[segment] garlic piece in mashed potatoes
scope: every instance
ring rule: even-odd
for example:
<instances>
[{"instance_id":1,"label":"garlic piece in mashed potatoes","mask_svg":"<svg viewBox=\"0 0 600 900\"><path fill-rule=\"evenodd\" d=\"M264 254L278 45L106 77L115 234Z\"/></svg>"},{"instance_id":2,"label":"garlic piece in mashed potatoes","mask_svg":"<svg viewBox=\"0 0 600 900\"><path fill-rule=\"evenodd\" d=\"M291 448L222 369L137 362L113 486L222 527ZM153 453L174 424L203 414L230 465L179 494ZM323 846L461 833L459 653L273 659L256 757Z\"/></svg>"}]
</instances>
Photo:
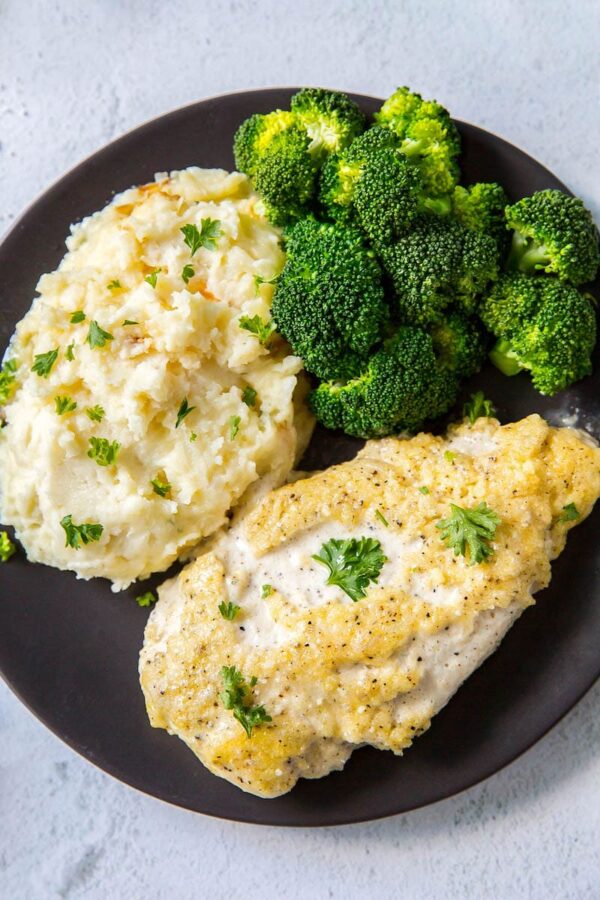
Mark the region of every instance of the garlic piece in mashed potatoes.
<instances>
[{"instance_id":1,"label":"garlic piece in mashed potatoes","mask_svg":"<svg viewBox=\"0 0 600 900\"><path fill-rule=\"evenodd\" d=\"M240 327L240 316L270 318L271 285L257 285L256 276L270 280L284 265L279 232L267 222L245 175L191 167L120 194L105 208L72 228L65 256L57 270L41 277L32 307L18 325L6 358L17 360L17 389L5 408L6 424L0 434L0 521L14 526L30 560L74 571L81 577L105 576L118 588L162 569L224 523L226 514L253 482L268 474L274 482L282 482L309 438L312 422L301 401L306 390L299 360L277 336L268 349L253 334ZM101 538L75 548L66 545L61 519L70 514L73 523L101 523ZM207 219L217 223L216 238L195 249L186 242L182 227L193 224L201 235ZM99 439L118 446L114 462L103 466L93 448ZM57 349L57 359L43 375L32 370L37 356ZM77 405L59 414L60 397ZM108 336L89 337L93 322Z\"/></svg>"}]
</instances>

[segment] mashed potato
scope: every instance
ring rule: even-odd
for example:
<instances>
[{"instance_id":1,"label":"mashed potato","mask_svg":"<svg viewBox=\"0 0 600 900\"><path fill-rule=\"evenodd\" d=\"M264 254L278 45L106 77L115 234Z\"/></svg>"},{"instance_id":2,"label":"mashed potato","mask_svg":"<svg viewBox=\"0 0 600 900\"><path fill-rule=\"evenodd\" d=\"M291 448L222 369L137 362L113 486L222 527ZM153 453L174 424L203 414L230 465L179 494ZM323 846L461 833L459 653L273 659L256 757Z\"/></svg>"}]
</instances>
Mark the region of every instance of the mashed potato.
<instances>
[{"instance_id":1,"label":"mashed potato","mask_svg":"<svg viewBox=\"0 0 600 900\"><path fill-rule=\"evenodd\" d=\"M56 271L41 277L33 307L18 325L7 356L18 363L15 393L5 408L6 426L0 434L0 516L3 523L13 525L31 560L75 571L80 577L105 576L119 589L168 565L225 521L227 512L255 479L268 474L282 482L310 435L311 422L301 402L305 389L300 362L277 337L267 349L254 334L240 328L241 315L269 320L272 286L259 281L275 276L284 264L278 233L261 215L260 204L243 174L190 168L120 194L104 209L72 228L67 254ZM101 538L86 543L79 533L69 547L61 520L67 515L73 524L102 524ZM189 246L180 228L191 224L210 238L199 247Z\"/></svg>"}]
</instances>

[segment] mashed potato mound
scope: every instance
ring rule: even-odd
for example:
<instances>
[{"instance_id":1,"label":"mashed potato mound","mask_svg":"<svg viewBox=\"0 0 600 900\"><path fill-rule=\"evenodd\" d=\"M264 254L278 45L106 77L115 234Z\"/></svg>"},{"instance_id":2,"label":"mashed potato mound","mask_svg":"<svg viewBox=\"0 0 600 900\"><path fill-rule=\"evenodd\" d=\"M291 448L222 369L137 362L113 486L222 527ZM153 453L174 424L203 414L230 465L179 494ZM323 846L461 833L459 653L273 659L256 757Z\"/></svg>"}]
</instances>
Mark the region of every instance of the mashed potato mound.
<instances>
[{"instance_id":1,"label":"mashed potato mound","mask_svg":"<svg viewBox=\"0 0 600 900\"><path fill-rule=\"evenodd\" d=\"M119 588L162 569L224 523L228 511L256 479L269 474L274 482L282 482L310 437L311 421L302 402L305 390L300 361L277 336L267 349L253 333L240 328L240 316L270 318L271 285L262 283L280 272L284 259L277 230L268 223L245 175L191 168L119 194L106 208L73 227L67 253L57 270L40 278L33 307L18 325L6 358L17 360L16 390L5 408L6 425L0 433L0 518L14 527L31 560L74 571L81 577L105 576ZM61 520L70 515L72 524L102 524L101 539L69 547ZM200 247L189 246L181 229L194 224L200 235L209 235Z\"/></svg>"}]
</instances>

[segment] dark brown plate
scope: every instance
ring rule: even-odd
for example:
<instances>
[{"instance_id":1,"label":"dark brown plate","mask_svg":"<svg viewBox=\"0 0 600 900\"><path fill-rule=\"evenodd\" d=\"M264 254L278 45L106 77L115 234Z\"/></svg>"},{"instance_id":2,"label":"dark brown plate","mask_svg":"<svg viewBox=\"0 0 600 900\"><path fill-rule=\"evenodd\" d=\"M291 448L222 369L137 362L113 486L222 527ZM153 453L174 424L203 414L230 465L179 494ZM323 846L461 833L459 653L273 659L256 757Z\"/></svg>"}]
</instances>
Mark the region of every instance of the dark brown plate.
<instances>
[{"instance_id":1,"label":"dark brown plate","mask_svg":"<svg viewBox=\"0 0 600 900\"><path fill-rule=\"evenodd\" d=\"M209 774L181 741L149 726L137 674L138 654L148 613L133 602L140 586L115 596L105 580L77 581L74 575L27 563L22 552L0 569L0 666L6 682L39 719L70 746L99 767L137 789L191 810L234 820L277 825L330 825L373 819L413 809L459 792L497 771L533 744L575 704L600 674L600 555L596 546L600 508L570 537L568 549L555 565L552 584L510 632L498 651L472 676L402 759L371 749L357 750L342 772L318 781L301 781L288 796L262 801ZM5 347L16 323L28 311L39 274L54 269L62 257L69 224L104 206L116 192L151 179L155 173L193 165L232 168L232 135L245 116L288 104L293 88L245 92L209 99L154 120L119 139L87 159L53 186L25 212L0 247L0 346ZM472 125L459 123L464 149L462 160L464 181L499 180L513 199L542 188L564 186L543 166L507 142ZM545 399L531 389L527 377L505 378L489 368L467 388L481 387L496 403L503 422L537 412L558 423L562 413L579 409L589 430L600 427L600 372L554 399ZM310 467L323 467L352 455L358 443L317 429L306 458ZM367 113L380 105L374 98L356 97ZM161 581L157 575L144 588Z\"/></svg>"}]
</instances>

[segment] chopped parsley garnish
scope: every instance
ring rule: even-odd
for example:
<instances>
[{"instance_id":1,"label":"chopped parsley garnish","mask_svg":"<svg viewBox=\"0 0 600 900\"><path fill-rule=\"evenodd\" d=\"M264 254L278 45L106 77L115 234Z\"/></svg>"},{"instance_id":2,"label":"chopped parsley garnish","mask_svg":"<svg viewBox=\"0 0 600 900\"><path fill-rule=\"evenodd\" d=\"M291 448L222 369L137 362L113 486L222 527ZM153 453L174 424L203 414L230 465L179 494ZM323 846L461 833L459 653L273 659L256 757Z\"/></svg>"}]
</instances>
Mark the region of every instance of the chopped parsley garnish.
<instances>
[{"instance_id":1,"label":"chopped parsley garnish","mask_svg":"<svg viewBox=\"0 0 600 900\"><path fill-rule=\"evenodd\" d=\"M182 422L196 407L194 406L189 406L187 398L184 398L182 401L178 410L175 427L178 428Z\"/></svg>"},{"instance_id":2,"label":"chopped parsley garnish","mask_svg":"<svg viewBox=\"0 0 600 900\"><path fill-rule=\"evenodd\" d=\"M87 453L88 457L96 461L99 466L108 466L115 463L121 446L119 442L115 441L111 442L105 438L89 437L90 448Z\"/></svg>"},{"instance_id":3,"label":"chopped parsley garnish","mask_svg":"<svg viewBox=\"0 0 600 900\"><path fill-rule=\"evenodd\" d=\"M441 530L441 538L449 548L454 550L454 554L466 557L468 548L469 565L473 565L484 561L493 554L494 550L490 542L494 538L497 527L501 521L498 515L483 502L476 507L469 509L450 504L452 516L437 523L436 527Z\"/></svg>"},{"instance_id":4,"label":"chopped parsley garnish","mask_svg":"<svg viewBox=\"0 0 600 900\"><path fill-rule=\"evenodd\" d=\"M73 361L74 357L73 349L74 345L74 342L71 342L67 347L65 351L65 358L69 361Z\"/></svg>"},{"instance_id":5,"label":"chopped parsley garnish","mask_svg":"<svg viewBox=\"0 0 600 900\"><path fill-rule=\"evenodd\" d=\"M191 441L189 442L195 442L197 439L197 435L195 432L191 432L189 440Z\"/></svg>"},{"instance_id":6,"label":"chopped parsley garnish","mask_svg":"<svg viewBox=\"0 0 600 900\"><path fill-rule=\"evenodd\" d=\"M121 288L121 284L119 280L117 279L113 279L108 283L107 288L112 291L117 290Z\"/></svg>"},{"instance_id":7,"label":"chopped parsley garnish","mask_svg":"<svg viewBox=\"0 0 600 900\"><path fill-rule=\"evenodd\" d=\"M272 319L266 324L258 314L251 317L244 315L239 318L239 327L257 336L260 343L265 345L275 330L276 328L275 324Z\"/></svg>"},{"instance_id":8,"label":"chopped parsley garnish","mask_svg":"<svg viewBox=\"0 0 600 900\"><path fill-rule=\"evenodd\" d=\"M470 401L465 402L463 409L463 417L468 417L471 425L480 417L490 417L494 415L495 409L491 401L487 399L481 390L471 395Z\"/></svg>"},{"instance_id":9,"label":"chopped parsley garnish","mask_svg":"<svg viewBox=\"0 0 600 900\"><path fill-rule=\"evenodd\" d=\"M155 603L157 599L156 595L152 591L148 591L143 594L137 596L135 599L139 607L148 607Z\"/></svg>"},{"instance_id":10,"label":"chopped parsley garnish","mask_svg":"<svg viewBox=\"0 0 600 900\"><path fill-rule=\"evenodd\" d=\"M99 540L103 531L103 526L98 523L84 523L77 525L72 522L72 515L70 514L62 518L60 524L66 535L66 542L65 546L69 546L75 549L80 549L81 545L85 545Z\"/></svg>"},{"instance_id":11,"label":"chopped parsley garnish","mask_svg":"<svg viewBox=\"0 0 600 900\"><path fill-rule=\"evenodd\" d=\"M139 323L138 321L134 320L125 319L122 323L122 327L134 325L138 325Z\"/></svg>"},{"instance_id":12,"label":"chopped parsley garnish","mask_svg":"<svg viewBox=\"0 0 600 900\"><path fill-rule=\"evenodd\" d=\"M158 476L150 482L153 487L153 491L161 497L165 497L171 490L171 484L166 481L162 481Z\"/></svg>"},{"instance_id":13,"label":"chopped parsley garnish","mask_svg":"<svg viewBox=\"0 0 600 900\"><path fill-rule=\"evenodd\" d=\"M96 406L86 408L85 412L91 421L100 422L104 418L105 412L102 406L98 405L94 405Z\"/></svg>"},{"instance_id":14,"label":"chopped parsley garnish","mask_svg":"<svg viewBox=\"0 0 600 900\"><path fill-rule=\"evenodd\" d=\"M220 221L209 218L202 218L200 230L195 224L189 224L185 225L180 229L184 236L184 240L190 251L191 257L202 247L209 249L215 249L217 240L222 233Z\"/></svg>"},{"instance_id":15,"label":"chopped parsley garnish","mask_svg":"<svg viewBox=\"0 0 600 900\"><path fill-rule=\"evenodd\" d=\"M279 276L274 276L273 278L269 279L264 278L256 273L253 278L255 289L255 295L258 296L260 289L260 287L264 284L276 285Z\"/></svg>"},{"instance_id":16,"label":"chopped parsley garnish","mask_svg":"<svg viewBox=\"0 0 600 900\"><path fill-rule=\"evenodd\" d=\"M58 415L62 415L74 411L77 407L77 403L67 396L56 395L55 400L55 408Z\"/></svg>"},{"instance_id":17,"label":"chopped parsley garnish","mask_svg":"<svg viewBox=\"0 0 600 900\"><path fill-rule=\"evenodd\" d=\"M273 588L271 584L263 584L261 590L261 599L265 599L273 593Z\"/></svg>"},{"instance_id":18,"label":"chopped parsley garnish","mask_svg":"<svg viewBox=\"0 0 600 900\"><path fill-rule=\"evenodd\" d=\"M223 618L229 621L233 621L236 617L241 608L237 605L229 601L228 602L222 601L218 607L220 613Z\"/></svg>"},{"instance_id":19,"label":"chopped parsley garnish","mask_svg":"<svg viewBox=\"0 0 600 900\"><path fill-rule=\"evenodd\" d=\"M48 377L57 359L59 350L56 348L45 353L35 355L34 359L34 363L31 370L41 377L46 378Z\"/></svg>"},{"instance_id":20,"label":"chopped parsley garnish","mask_svg":"<svg viewBox=\"0 0 600 900\"><path fill-rule=\"evenodd\" d=\"M385 517L378 508L375 511L375 515L382 523L385 527L389 527L389 523Z\"/></svg>"},{"instance_id":21,"label":"chopped parsley garnish","mask_svg":"<svg viewBox=\"0 0 600 900\"><path fill-rule=\"evenodd\" d=\"M13 556L16 551L16 546L10 539L6 531L2 531L0 534L0 559L3 563L8 561Z\"/></svg>"},{"instance_id":22,"label":"chopped parsley garnish","mask_svg":"<svg viewBox=\"0 0 600 900\"><path fill-rule=\"evenodd\" d=\"M4 363L0 371L0 404L6 403L11 397L16 386L16 377L15 373L17 368L17 362L14 358Z\"/></svg>"},{"instance_id":23,"label":"chopped parsley garnish","mask_svg":"<svg viewBox=\"0 0 600 900\"><path fill-rule=\"evenodd\" d=\"M248 385L244 389L242 393L242 400L246 405L250 407L254 407L256 402L257 394L255 389Z\"/></svg>"},{"instance_id":24,"label":"chopped parsley garnish","mask_svg":"<svg viewBox=\"0 0 600 900\"><path fill-rule=\"evenodd\" d=\"M229 426L229 436L231 440L235 439L238 433L241 420L240 416L231 416L228 422Z\"/></svg>"},{"instance_id":25,"label":"chopped parsley garnish","mask_svg":"<svg viewBox=\"0 0 600 900\"><path fill-rule=\"evenodd\" d=\"M98 348L103 348L107 342L114 340L113 335L102 329L96 321L92 321L90 324L88 334L86 340L91 349Z\"/></svg>"},{"instance_id":26,"label":"chopped parsley garnish","mask_svg":"<svg viewBox=\"0 0 600 900\"><path fill-rule=\"evenodd\" d=\"M272 721L271 717L266 712L264 706L252 706L250 692L257 682L255 677L251 678L248 684L241 672L234 666L222 666L221 675L224 689L220 696L225 709L232 711L235 718L243 727L249 737L251 737L253 729L260 724Z\"/></svg>"},{"instance_id":27,"label":"chopped parsley garnish","mask_svg":"<svg viewBox=\"0 0 600 900\"><path fill-rule=\"evenodd\" d=\"M388 558L383 554L380 542L376 539L363 537L359 539L354 538L341 540L331 539L323 545L319 554L313 555L313 559L327 567L330 573L326 584L339 586L354 602L365 597L369 583L377 581L381 570Z\"/></svg>"},{"instance_id":28,"label":"chopped parsley garnish","mask_svg":"<svg viewBox=\"0 0 600 900\"><path fill-rule=\"evenodd\" d=\"M152 270L149 274L145 276L144 280L154 289L156 287L158 276L162 270L159 267Z\"/></svg>"},{"instance_id":29,"label":"chopped parsley garnish","mask_svg":"<svg viewBox=\"0 0 600 900\"><path fill-rule=\"evenodd\" d=\"M562 512L558 518L558 521L563 523L573 521L575 521L580 518L580 514L575 504L570 502L568 505L564 506Z\"/></svg>"},{"instance_id":30,"label":"chopped parsley garnish","mask_svg":"<svg viewBox=\"0 0 600 900\"><path fill-rule=\"evenodd\" d=\"M447 462L452 463L453 463L454 459L456 458L457 454L451 451L447 450L444 453L444 458Z\"/></svg>"},{"instance_id":31,"label":"chopped parsley garnish","mask_svg":"<svg viewBox=\"0 0 600 900\"><path fill-rule=\"evenodd\" d=\"M182 268L181 276L185 284L188 284L191 279L195 276L195 271L192 265L188 264Z\"/></svg>"},{"instance_id":32,"label":"chopped parsley garnish","mask_svg":"<svg viewBox=\"0 0 600 900\"><path fill-rule=\"evenodd\" d=\"M77 324L83 322L86 318L86 314L82 310L78 310L73 312L70 318L70 322L73 324Z\"/></svg>"},{"instance_id":33,"label":"chopped parsley garnish","mask_svg":"<svg viewBox=\"0 0 600 900\"><path fill-rule=\"evenodd\" d=\"M423 486L418 489L420 493L424 495L428 495L430 492L429 488L427 486Z\"/></svg>"}]
</instances>

